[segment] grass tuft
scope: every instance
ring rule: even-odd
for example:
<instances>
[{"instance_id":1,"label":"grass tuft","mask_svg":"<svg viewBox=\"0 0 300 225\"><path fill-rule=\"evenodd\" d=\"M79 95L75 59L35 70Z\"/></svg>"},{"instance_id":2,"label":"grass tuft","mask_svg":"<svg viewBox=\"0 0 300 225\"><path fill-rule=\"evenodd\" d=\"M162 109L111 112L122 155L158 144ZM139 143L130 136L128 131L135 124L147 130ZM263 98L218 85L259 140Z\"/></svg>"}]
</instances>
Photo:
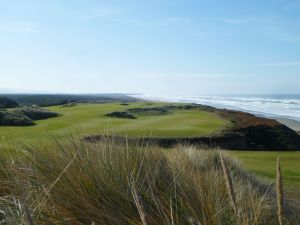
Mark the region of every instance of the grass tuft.
<instances>
[{"instance_id":1,"label":"grass tuft","mask_svg":"<svg viewBox=\"0 0 300 225\"><path fill-rule=\"evenodd\" d=\"M74 138L68 142L55 142L42 146L35 146L12 149L8 151L0 151L0 222L4 224L21 224L29 219L36 224L70 224L74 225L93 224L123 225L128 224L162 224L183 225L192 224L215 225L223 224L242 225L257 225L278 224L276 198L276 192L268 185L263 183L243 169L239 162L227 152L214 149L206 150L190 146L177 146L168 150L153 146L147 146L141 147L135 144L121 143L110 138L99 143L93 144L80 141ZM285 219L291 224L296 224L300 220L294 216L298 213L297 209L285 206ZM229 206L234 204L235 211L240 211L241 215L238 222L235 213ZM230 184L234 198L228 198L228 190L226 183ZM31 209L30 214L24 205ZM227 181L224 177L228 176Z\"/></svg>"},{"instance_id":2,"label":"grass tuft","mask_svg":"<svg viewBox=\"0 0 300 225\"><path fill-rule=\"evenodd\" d=\"M138 195L134 186L134 185L133 183L131 187L132 191L132 194L137 208L143 225L147 225L148 224L146 218L146 211L144 206L144 202L142 200L141 196Z\"/></svg>"},{"instance_id":3,"label":"grass tuft","mask_svg":"<svg viewBox=\"0 0 300 225\"><path fill-rule=\"evenodd\" d=\"M277 202L277 208L278 206L277 213L279 225L283 225L283 190L282 177L281 172L280 159L279 156L277 160L276 171L276 184Z\"/></svg>"},{"instance_id":4,"label":"grass tuft","mask_svg":"<svg viewBox=\"0 0 300 225\"><path fill-rule=\"evenodd\" d=\"M222 156L222 154L220 154L221 163L224 174L225 181L228 193L231 199L232 204L234 211L234 212L238 217L238 208L237 204L236 195L234 189L233 181L228 168L225 161L224 160Z\"/></svg>"}]
</instances>

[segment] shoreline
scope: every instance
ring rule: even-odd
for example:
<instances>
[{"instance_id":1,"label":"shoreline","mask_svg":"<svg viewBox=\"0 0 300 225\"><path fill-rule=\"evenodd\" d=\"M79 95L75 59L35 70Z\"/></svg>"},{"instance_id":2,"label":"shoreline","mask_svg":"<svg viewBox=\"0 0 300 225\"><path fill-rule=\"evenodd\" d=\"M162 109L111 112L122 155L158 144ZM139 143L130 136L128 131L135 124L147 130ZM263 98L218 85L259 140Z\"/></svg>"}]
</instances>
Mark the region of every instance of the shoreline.
<instances>
[{"instance_id":1,"label":"shoreline","mask_svg":"<svg viewBox=\"0 0 300 225\"><path fill-rule=\"evenodd\" d=\"M300 121L295 120L290 118L282 117L269 117L273 119L274 119L283 124L292 129L300 134Z\"/></svg>"},{"instance_id":2,"label":"shoreline","mask_svg":"<svg viewBox=\"0 0 300 225\"><path fill-rule=\"evenodd\" d=\"M259 117L270 119L274 119L287 126L297 132L300 132L300 112L297 116L297 110L294 108L296 111L290 112L292 114L283 113L279 113L278 110L271 110L270 104L276 104L271 107L277 108L286 107L282 104L292 104L289 102L294 101L300 104L300 96L292 96L287 99L278 98L278 99L267 96L215 96L192 96L170 97L168 96L164 97L145 95L131 95L131 97L135 97L142 100L160 102L184 103L187 104L196 104L208 106L218 109L232 110L242 112L249 113ZM267 110L260 110L251 103L256 102L261 106L266 104ZM245 106L250 103L249 107ZM224 103L227 102L228 104Z\"/></svg>"},{"instance_id":3,"label":"shoreline","mask_svg":"<svg viewBox=\"0 0 300 225\"><path fill-rule=\"evenodd\" d=\"M197 109L216 114L225 119L231 122L231 126L223 130L220 135L192 137L152 137L146 138L134 137L127 139L128 137L114 136L122 142L125 139L134 143L142 144L146 142L169 148L181 144L202 145L200 146L219 147L229 150L241 150L274 151L286 150L289 151L296 151L300 149L300 137L296 131L288 127L284 124L274 119L268 118L245 112L235 110L221 109L205 105L197 104L189 104L185 103L186 110L193 109ZM101 135L89 135L84 137L83 139L89 142L98 142L108 137ZM168 105L164 106L165 107L177 108L176 106ZM165 104L172 104L170 101Z\"/></svg>"}]
</instances>

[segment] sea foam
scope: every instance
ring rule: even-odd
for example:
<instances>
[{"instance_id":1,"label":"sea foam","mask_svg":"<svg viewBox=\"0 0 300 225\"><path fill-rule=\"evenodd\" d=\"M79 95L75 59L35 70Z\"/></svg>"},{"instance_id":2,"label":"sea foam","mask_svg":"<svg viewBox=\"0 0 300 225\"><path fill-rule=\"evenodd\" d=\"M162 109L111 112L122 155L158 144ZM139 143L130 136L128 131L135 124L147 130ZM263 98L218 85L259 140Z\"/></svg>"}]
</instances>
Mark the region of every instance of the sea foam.
<instances>
[{"instance_id":1,"label":"sea foam","mask_svg":"<svg viewBox=\"0 0 300 225\"><path fill-rule=\"evenodd\" d=\"M249 112L256 114L265 116L270 117L283 117L293 119L300 121L300 95L289 95L267 96L176 96L178 97L170 96L165 96L143 95L135 95L135 97L141 98L147 100L172 102L193 103L207 105L212 106L218 108L222 108L238 110Z\"/></svg>"}]
</instances>

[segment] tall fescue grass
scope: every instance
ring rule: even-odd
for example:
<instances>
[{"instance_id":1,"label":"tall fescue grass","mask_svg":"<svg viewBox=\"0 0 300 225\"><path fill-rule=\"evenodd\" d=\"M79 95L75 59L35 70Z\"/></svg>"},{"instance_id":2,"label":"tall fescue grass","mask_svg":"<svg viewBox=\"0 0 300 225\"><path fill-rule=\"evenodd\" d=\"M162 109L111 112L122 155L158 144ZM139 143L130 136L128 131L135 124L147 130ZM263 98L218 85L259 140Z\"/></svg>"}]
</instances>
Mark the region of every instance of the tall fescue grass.
<instances>
[{"instance_id":1,"label":"tall fescue grass","mask_svg":"<svg viewBox=\"0 0 300 225\"><path fill-rule=\"evenodd\" d=\"M278 156L276 167L276 185L277 201L277 205L278 209L277 210L279 225L283 225L283 190L282 177L281 172L280 159Z\"/></svg>"},{"instance_id":2,"label":"tall fescue grass","mask_svg":"<svg viewBox=\"0 0 300 225\"><path fill-rule=\"evenodd\" d=\"M76 140L65 143L54 143L46 146L34 147L13 148L5 153L0 153L0 219L3 224L72 224L76 225L89 224L112 224L173 225L178 224L227 225L231 224L244 225L278 224L276 193L273 185L266 185L243 169L240 164L228 152L216 150L206 150L188 146L179 146L168 150L153 146L140 146L124 143L119 143L111 139L97 143L90 144ZM296 211L284 205L283 217L287 224L297 224ZM228 177L224 176L222 165L226 167ZM231 193L234 197L228 195L228 187L234 189ZM235 199L234 208L232 206L233 197Z\"/></svg>"}]
</instances>

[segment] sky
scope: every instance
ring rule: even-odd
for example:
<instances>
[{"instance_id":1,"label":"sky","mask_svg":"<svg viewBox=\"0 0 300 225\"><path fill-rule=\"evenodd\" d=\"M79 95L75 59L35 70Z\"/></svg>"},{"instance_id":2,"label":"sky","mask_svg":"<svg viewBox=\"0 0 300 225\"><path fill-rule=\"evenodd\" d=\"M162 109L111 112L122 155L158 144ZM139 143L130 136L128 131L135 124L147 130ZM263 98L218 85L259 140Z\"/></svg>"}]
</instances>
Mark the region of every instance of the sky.
<instances>
[{"instance_id":1,"label":"sky","mask_svg":"<svg viewBox=\"0 0 300 225\"><path fill-rule=\"evenodd\" d=\"M63 0L0 0L0 91L68 93L136 93L158 95L210 95L245 94L300 94L300 0L208 0Z\"/></svg>"}]
</instances>

